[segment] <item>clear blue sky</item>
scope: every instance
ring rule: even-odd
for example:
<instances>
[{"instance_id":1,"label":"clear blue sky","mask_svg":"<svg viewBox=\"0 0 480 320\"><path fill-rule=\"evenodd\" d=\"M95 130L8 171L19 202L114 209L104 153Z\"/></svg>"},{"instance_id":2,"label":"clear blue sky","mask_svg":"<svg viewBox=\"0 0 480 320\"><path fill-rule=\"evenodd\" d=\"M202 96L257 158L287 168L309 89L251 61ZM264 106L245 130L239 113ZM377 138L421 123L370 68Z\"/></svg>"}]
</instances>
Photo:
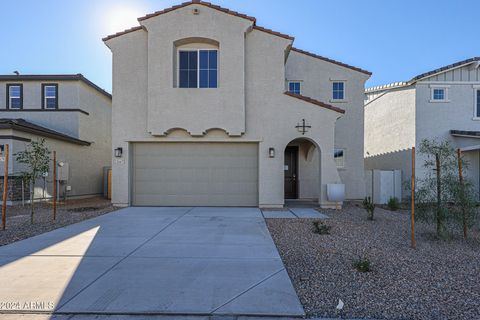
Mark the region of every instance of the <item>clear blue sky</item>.
<instances>
[{"instance_id":1,"label":"clear blue sky","mask_svg":"<svg viewBox=\"0 0 480 320\"><path fill-rule=\"evenodd\" d=\"M420 73L474 56L480 56L479 24L480 1L476 0L415 0L390 1L386 0L346 0L342 1L306 0L211 0L216 4L256 17L258 25L291 35L296 38L294 46L372 71L373 75L366 86L370 86L409 79ZM105 35L136 25L136 17L180 3L185 0L22 0L6 1L1 3L0 24L2 47L0 54L0 74L10 74L16 69L22 74L83 73L87 78L111 92L111 53L101 40Z\"/></svg>"}]
</instances>

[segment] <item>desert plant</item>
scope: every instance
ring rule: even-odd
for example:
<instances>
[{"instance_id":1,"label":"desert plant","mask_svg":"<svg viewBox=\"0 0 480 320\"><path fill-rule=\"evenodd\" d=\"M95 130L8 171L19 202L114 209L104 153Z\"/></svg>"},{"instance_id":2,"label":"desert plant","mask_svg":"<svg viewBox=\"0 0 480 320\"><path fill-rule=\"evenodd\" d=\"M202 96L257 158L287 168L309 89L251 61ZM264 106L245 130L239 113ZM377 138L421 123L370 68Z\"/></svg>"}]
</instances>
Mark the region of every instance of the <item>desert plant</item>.
<instances>
[{"instance_id":1,"label":"desert plant","mask_svg":"<svg viewBox=\"0 0 480 320\"><path fill-rule=\"evenodd\" d=\"M426 223L434 223L436 226L436 234L438 238L444 238L448 236L447 231L447 227L451 222L459 224L463 226L472 226L478 218L478 210L475 206L478 195L468 180L459 180L459 162L462 167L462 172L469 166L461 156L458 160L457 154L449 141L423 140L420 145L419 150L424 159L423 167L426 173L424 178L417 181L415 193L416 219Z\"/></svg>"},{"instance_id":2,"label":"desert plant","mask_svg":"<svg viewBox=\"0 0 480 320\"><path fill-rule=\"evenodd\" d=\"M313 232L321 235L330 234L331 226L326 225L326 224L321 221L313 221L314 230Z\"/></svg>"},{"instance_id":3,"label":"desert plant","mask_svg":"<svg viewBox=\"0 0 480 320\"><path fill-rule=\"evenodd\" d=\"M353 264L357 271L362 272L370 272L371 270L371 263L368 257L366 256L359 256L354 262Z\"/></svg>"},{"instance_id":4,"label":"desert plant","mask_svg":"<svg viewBox=\"0 0 480 320\"><path fill-rule=\"evenodd\" d=\"M15 154L16 160L17 162L25 165L25 171L22 172L22 178L31 185L32 189L30 193L31 215L30 220L33 225L34 219L34 187L36 180L49 171L50 152L48 148L45 143L45 139L41 139L36 141L32 141L28 144L26 146L25 150Z\"/></svg>"},{"instance_id":5,"label":"desert plant","mask_svg":"<svg viewBox=\"0 0 480 320\"><path fill-rule=\"evenodd\" d=\"M367 211L368 215L367 219L370 220L374 220L374 215L375 205L372 200L371 197L365 197L363 201L363 206L366 211Z\"/></svg>"},{"instance_id":6,"label":"desert plant","mask_svg":"<svg viewBox=\"0 0 480 320\"><path fill-rule=\"evenodd\" d=\"M394 197L390 197L387 204L388 208L392 211L395 211L399 209L400 208L400 204L398 198Z\"/></svg>"}]
</instances>

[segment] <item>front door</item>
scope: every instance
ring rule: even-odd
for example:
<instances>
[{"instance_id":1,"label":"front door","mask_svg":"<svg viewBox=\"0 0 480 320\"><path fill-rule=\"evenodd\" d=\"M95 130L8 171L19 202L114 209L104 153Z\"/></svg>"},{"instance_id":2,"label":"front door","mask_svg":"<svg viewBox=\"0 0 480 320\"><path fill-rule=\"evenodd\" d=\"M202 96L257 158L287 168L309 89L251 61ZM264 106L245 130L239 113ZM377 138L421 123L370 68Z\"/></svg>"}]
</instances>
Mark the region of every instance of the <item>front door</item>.
<instances>
[{"instance_id":1,"label":"front door","mask_svg":"<svg viewBox=\"0 0 480 320\"><path fill-rule=\"evenodd\" d=\"M297 169L298 151L298 147L288 147L285 149L284 172L284 195L285 199L295 199L298 197L297 188L297 180L298 174Z\"/></svg>"}]
</instances>

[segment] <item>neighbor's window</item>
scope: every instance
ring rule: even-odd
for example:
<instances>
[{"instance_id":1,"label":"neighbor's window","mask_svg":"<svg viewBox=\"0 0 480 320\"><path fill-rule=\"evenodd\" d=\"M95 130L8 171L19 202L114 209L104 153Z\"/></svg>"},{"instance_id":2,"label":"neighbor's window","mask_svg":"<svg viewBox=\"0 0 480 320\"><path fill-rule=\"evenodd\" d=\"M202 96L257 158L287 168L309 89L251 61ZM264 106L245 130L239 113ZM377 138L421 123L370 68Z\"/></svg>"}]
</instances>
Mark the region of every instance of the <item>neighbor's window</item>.
<instances>
[{"instance_id":1,"label":"neighbor's window","mask_svg":"<svg viewBox=\"0 0 480 320\"><path fill-rule=\"evenodd\" d=\"M446 100L445 89L443 88L434 88L432 94L432 100L439 101L441 101Z\"/></svg>"},{"instance_id":2,"label":"neighbor's window","mask_svg":"<svg viewBox=\"0 0 480 320\"><path fill-rule=\"evenodd\" d=\"M218 84L218 50L179 50L179 88L217 88Z\"/></svg>"},{"instance_id":3,"label":"neighbor's window","mask_svg":"<svg viewBox=\"0 0 480 320\"><path fill-rule=\"evenodd\" d=\"M476 90L476 117L479 118L480 118L480 90Z\"/></svg>"},{"instance_id":4,"label":"neighbor's window","mask_svg":"<svg viewBox=\"0 0 480 320\"><path fill-rule=\"evenodd\" d=\"M335 100L343 100L345 96L344 91L345 87L345 83L343 82L333 82L332 86L333 90L333 93L332 98Z\"/></svg>"},{"instance_id":5,"label":"neighbor's window","mask_svg":"<svg viewBox=\"0 0 480 320\"><path fill-rule=\"evenodd\" d=\"M22 85L7 84L7 100L8 106L6 106L10 109L20 109L23 107L22 104L23 100L22 98L23 90Z\"/></svg>"},{"instance_id":6,"label":"neighbor's window","mask_svg":"<svg viewBox=\"0 0 480 320\"><path fill-rule=\"evenodd\" d=\"M301 94L300 83L301 82L295 82L291 81L293 82L289 82L289 86L288 88L289 92L296 94Z\"/></svg>"},{"instance_id":7,"label":"neighbor's window","mask_svg":"<svg viewBox=\"0 0 480 320\"><path fill-rule=\"evenodd\" d=\"M344 149L334 149L334 160L337 168L343 168L345 165L345 153Z\"/></svg>"},{"instance_id":8,"label":"neighbor's window","mask_svg":"<svg viewBox=\"0 0 480 320\"><path fill-rule=\"evenodd\" d=\"M55 84L44 84L43 87L43 107L46 109L56 109L58 106L58 86Z\"/></svg>"}]
</instances>

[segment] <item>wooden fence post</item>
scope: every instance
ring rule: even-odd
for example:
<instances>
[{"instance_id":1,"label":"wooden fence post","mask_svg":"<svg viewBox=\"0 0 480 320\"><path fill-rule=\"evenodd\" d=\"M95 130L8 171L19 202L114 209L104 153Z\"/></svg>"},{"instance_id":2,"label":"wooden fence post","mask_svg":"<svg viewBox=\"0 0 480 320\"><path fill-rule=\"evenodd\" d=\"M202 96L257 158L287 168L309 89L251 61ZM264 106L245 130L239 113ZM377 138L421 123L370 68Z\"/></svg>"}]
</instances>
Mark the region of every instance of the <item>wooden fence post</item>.
<instances>
[{"instance_id":1,"label":"wooden fence post","mask_svg":"<svg viewBox=\"0 0 480 320\"><path fill-rule=\"evenodd\" d=\"M412 163L411 190L411 247L415 249L416 248L415 231L415 147L412 147Z\"/></svg>"},{"instance_id":2,"label":"wooden fence post","mask_svg":"<svg viewBox=\"0 0 480 320\"><path fill-rule=\"evenodd\" d=\"M460 187L463 189L463 184L464 182L463 178L461 152L460 148L458 148L457 151L458 162L459 174ZM468 229L467 225L466 216L464 210L462 210L463 229L464 239L467 239L467 235ZM464 192L464 190L461 191Z\"/></svg>"},{"instance_id":3,"label":"wooden fence post","mask_svg":"<svg viewBox=\"0 0 480 320\"><path fill-rule=\"evenodd\" d=\"M6 227L6 206L8 190L8 164L9 150L9 146L7 143L5 146L5 150L4 171L3 191L2 216L2 227L4 231Z\"/></svg>"},{"instance_id":4,"label":"wooden fence post","mask_svg":"<svg viewBox=\"0 0 480 320\"><path fill-rule=\"evenodd\" d=\"M56 220L56 216L57 194L57 180L56 173L57 175L56 168L57 167L56 160L56 151L53 151L53 218L54 222Z\"/></svg>"}]
</instances>

